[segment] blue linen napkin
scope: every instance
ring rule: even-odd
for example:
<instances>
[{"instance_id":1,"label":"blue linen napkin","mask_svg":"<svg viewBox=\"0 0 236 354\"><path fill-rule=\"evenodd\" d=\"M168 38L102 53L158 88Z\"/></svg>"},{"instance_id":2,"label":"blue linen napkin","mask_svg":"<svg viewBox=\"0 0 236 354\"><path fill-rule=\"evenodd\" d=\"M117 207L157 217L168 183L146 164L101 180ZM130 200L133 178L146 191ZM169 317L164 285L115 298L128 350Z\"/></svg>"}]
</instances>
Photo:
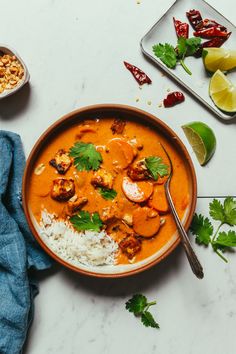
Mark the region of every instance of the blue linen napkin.
<instances>
[{"instance_id":1,"label":"blue linen napkin","mask_svg":"<svg viewBox=\"0 0 236 354\"><path fill-rule=\"evenodd\" d=\"M50 267L51 262L35 241L30 231L24 215L21 203L21 186L23 173L25 165L25 158L20 137L17 134L5 131L0 131L0 354L18 354L22 352L22 348L26 338L28 328L32 319L33 313L33 298L38 292L38 288L37 284L29 270L32 269L43 270Z\"/></svg>"}]
</instances>

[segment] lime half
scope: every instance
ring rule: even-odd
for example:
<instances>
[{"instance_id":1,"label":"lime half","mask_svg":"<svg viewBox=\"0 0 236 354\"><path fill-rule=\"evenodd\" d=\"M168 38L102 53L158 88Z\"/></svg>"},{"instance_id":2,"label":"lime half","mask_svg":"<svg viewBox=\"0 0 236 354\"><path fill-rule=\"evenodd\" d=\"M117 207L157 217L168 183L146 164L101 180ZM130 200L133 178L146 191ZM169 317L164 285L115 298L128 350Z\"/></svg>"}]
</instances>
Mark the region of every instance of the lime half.
<instances>
[{"instance_id":1,"label":"lime half","mask_svg":"<svg viewBox=\"0 0 236 354\"><path fill-rule=\"evenodd\" d=\"M210 160L214 153L216 148L216 140L215 135L211 128L207 125L205 123L199 122L195 121L197 122L192 122L182 126L182 128L189 142L192 147L195 154L201 166L205 164Z\"/></svg>"},{"instance_id":2,"label":"lime half","mask_svg":"<svg viewBox=\"0 0 236 354\"><path fill-rule=\"evenodd\" d=\"M220 109L224 111L229 113L233 113L236 112L236 88L230 80L219 70L217 70L210 80L209 91L210 96L216 106Z\"/></svg>"},{"instance_id":3,"label":"lime half","mask_svg":"<svg viewBox=\"0 0 236 354\"><path fill-rule=\"evenodd\" d=\"M206 69L207 70L211 72L216 72L218 69L222 71L228 71L234 69L236 66L236 50L230 50L223 48L206 48L208 49L204 49L203 60L204 65Z\"/></svg>"}]
</instances>

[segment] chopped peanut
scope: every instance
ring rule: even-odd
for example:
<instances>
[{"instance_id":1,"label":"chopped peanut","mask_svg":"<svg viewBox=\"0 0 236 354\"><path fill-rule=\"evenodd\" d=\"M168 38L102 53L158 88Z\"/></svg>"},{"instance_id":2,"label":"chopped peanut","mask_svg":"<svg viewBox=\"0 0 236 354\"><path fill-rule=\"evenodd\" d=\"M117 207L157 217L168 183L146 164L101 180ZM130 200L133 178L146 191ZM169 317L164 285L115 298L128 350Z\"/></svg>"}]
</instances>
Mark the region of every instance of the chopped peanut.
<instances>
[{"instance_id":1,"label":"chopped peanut","mask_svg":"<svg viewBox=\"0 0 236 354\"><path fill-rule=\"evenodd\" d=\"M24 70L21 64L16 58L15 56L5 54L2 56L0 56L0 93L1 93L6 90L10 90L14 88L22 78L24 75Z\"/></svg>"}]
</instances>

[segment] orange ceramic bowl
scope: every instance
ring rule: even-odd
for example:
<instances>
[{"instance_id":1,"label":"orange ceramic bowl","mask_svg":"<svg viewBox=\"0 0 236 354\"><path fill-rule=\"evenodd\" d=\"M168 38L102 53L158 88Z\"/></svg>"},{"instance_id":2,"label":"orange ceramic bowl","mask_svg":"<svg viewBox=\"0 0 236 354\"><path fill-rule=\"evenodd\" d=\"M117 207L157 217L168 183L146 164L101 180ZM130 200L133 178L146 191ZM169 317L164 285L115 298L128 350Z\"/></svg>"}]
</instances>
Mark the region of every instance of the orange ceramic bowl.
<instances>
[{"instance_id":1,"label":"orange ceramic bowl","mask_svg":"<svg viewBox=\"0 0 236 354\"><path fill-rule=\"evenodd\" d=\"M131 120L136 120L141 123L151 126L171 142L174 149L177 149L185 164L188 175L190 202L183 222L186 230L189 228L195 209L197 196L197 190L196 177L192 161L184 145L175 132L162 121L149 113L133 107L123 105L109 104L102 104L85 107L72 112L64 116L48 128L37 141L31 152L26 165L23 181L23 190L22 194L24 211L30 228L36 240L47 253L59 263L72 270L86 275L103 278L115 278L133 275L148 269L152 267L168 256L176 247L180 241L177 229L169 241L157 252L144 260L133 264L104 266L90 267L82 265L78 266L73 265L62 259L49 248L42 239L38 231L28 203L29 197L29 190L27 187L30 183L34 165L43 148L48 144L53 137L63 130L85 119L109 117L115 118L124 117L126 121Z\"/></svg>"}]
</instances>

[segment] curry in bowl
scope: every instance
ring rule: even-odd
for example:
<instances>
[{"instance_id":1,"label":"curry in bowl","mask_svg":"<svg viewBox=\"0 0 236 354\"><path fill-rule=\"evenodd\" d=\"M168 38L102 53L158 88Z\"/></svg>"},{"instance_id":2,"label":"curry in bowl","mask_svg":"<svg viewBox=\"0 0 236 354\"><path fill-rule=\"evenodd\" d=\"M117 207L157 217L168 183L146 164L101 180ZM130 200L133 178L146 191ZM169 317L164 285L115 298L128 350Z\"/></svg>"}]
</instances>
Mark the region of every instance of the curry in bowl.
<instances>
[{"instance_id":1,"label":"curry in bowl","mask_svg":"<svg viewBox=\"0 0 236 354\"><path fill-rule=\"evenodd\" d=\"M164 190L164 185L169 173L168 160L162 146L169 152L173 165L173 175L171 185L171 192L178 214L184 222L189 215L189 211L193 196L193 188L188 163L182 153L167 136L150 124L123 116L117 117L107 116L91 117L74 122L54 134L40 150L32 165L27 195L27 207L30 212L30 217L40 239L56 257L75 268L103 273L118 273L126 271L130 266L133 270L161 256L178 238L175 224L169 209Z\"/></svg>"}]
</instances>

